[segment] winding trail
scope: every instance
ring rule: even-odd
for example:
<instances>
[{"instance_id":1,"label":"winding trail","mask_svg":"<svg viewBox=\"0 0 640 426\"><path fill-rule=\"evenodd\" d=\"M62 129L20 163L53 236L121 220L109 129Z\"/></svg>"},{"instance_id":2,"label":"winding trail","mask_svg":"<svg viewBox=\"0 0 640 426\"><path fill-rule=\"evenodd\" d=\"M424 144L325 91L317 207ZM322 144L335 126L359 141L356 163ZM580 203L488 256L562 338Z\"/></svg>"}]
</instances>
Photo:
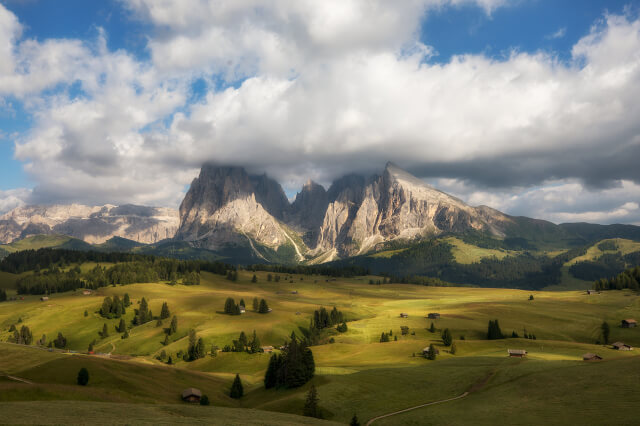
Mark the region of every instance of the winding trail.
<instances>
[{"instance_id":1,"label":"winding trail","mask_svg":"<svg viewBox=\"0 0 640 426\"><path fill-rule=\"evenodd\" d=\"M28 380L13 376L9 375L4 376L11 380L17 381L28 384L34 384L33 382L29 381Z\"/></svg>"},{"instance_id":2,"label":"winding trail","mask_svg":"<svg viewBox=\"0 0 640 426\"><path fill-rule=\"evenodd\" d=\"M469 395L469 392L464 392L463 394L456 397L438 401L428 403L412 407L402 410L387 414L379 416L369 420L366 424L366 426L370 425L377 420L414 410L420 408L424 407L443 403L463 398Z\"/></svg>"},{"instance_id":3,"label":"winding trail","mask_svg":"<svg viewBox=\"0 0 640 426\"><path fill-rule=\"evenodd\" d=\"M378 420L395 415L403 413L417 409L429 406L448 402L464 398L470 394L478 391L482 389L496 373L496 371L492 371L486 376L474 383L469 390L460 395L456 397L446 399L423 404L398 411L379 416L371 419L365 424L368 426Z\"/></svg>"}]
</instances>

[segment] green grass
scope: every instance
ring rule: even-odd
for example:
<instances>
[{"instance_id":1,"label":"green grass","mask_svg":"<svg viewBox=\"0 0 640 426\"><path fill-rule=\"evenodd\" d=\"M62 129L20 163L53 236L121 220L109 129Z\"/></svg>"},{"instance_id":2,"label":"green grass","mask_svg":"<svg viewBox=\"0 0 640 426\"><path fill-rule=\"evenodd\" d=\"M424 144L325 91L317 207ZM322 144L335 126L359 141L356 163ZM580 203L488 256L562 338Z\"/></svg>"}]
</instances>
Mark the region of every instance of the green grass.
<instances>
[{"instance_id":1,"label":"green grass","mask_svg":"<svg viewBox=\"0 0 640 426\"><path fill-rule=\"evenodd\" d=\"M37 249L54 247L65 248L74 246L74 245L90 247L90 245L81 241L68 236L58 235L36 235L4 245L1 245L0 247L10 253L26 250L37 250Z\"/></svg>"},{"instance_id":2,"label":"green grass","mask_svg":"<svg viewBox=\"0 0 640 426\"><path fill-rule=\"evenodd\" d=\"M489 249L478 247L474 245L468 244L459 239L454 237L450 237L443 240L452 245L452 253L454 256L456 261L461 264L469 264L477 262L484 258L494 257L498 259L502 259L507 256L514 253L506 250Z\"/></svg>"},{"instance_id":3,"label":"green grass","mask_svg":"<svg viewBox=\"0 0 640 426\"><path fill-rule=\"evenodd\" d=\"M623 255L629 254L635 252L640 251L640 242L624 239L615 238L617 239L608 239L599 241L590 247L588 249L586 254L572 259L565 264L565 266L570 266L576 263L587 261L594 261L605 253L615 253L617 252ZM619 248L616 250L601 250L598 245L607 241L614 241Z\"/></svg>"},{"instance_id":4,"label":"green grass","mask_svg":"<svg viewBox=\"0 0 640 426\"><path fill-rule=\"evenodd\" d=\"M77 424L83 420L95 419L90 423L109 424L222 424L230 426L241 426L245 425L266 426L331 425L336 423L287 414L260 411L254 410L182 404L178 405L166 404L140 404L75 401L35 402L24 402L16 402L0 403L0 416L5 424L17 423L24 424Z\"/></svg>"},{"instance_id":5,"label":"green grass","mask_svg":"<svg viewBox=\"0 0 640 426\"><path fill-rule=\"evenodd\" d=\"M537 389L516 390L520 387L542 382L556 373L567 382L557 390L566 393L558 406L570 408L567 415L578 415L583 386L600 387L601 375L583 375L581 355L593 351L606 358L602 365L638 370L640 363L635 351L622 353L594 343L600 338L600 325L604 319L611 324L611 341L621 340L640 347L640 329L622 329L618 325L622 318L640 318L640 296L629 291L612 291L589 297L582 291L531 292L518 290L397 285L368 285L369 277L333 280L325 277L281 274L281 282L266 282L267 273L257 272L258 283L250 283L253 272L240 271L238 283L204 272L200 287L154 283L102 288L92 296L83 296L80 291L51 295L49 302L40 302L38 296L26 296L25 300L0 303L0 342L9 338L8 328L21 317L37 339L44 333L51 339L60 331L68 338L69 348L84 352L91 341L97 339L96 351L136 356L128 361L111 361L96 357L60 354L8 344L0 345L0 368L37 383L33 389L22 390L23 384L0 381L1 398L16 400L69 400L174 404L177 390L193 385L206 391L216 406L255 408L274 412L301 413L308 385L296 390L264 390L261 384L269 354L221 353L190 363L181 361L169 368L154 358L163 350L172 355L187 348L187 333L192 327L204 339L206 348L228 345L241 331L256 332L263 345L279 346L297 327L307 327L315 308L336 306L349 318L347 333L331 331L336 343L312 347L318 372L314 380L326 418L347 423L355 411L362 420L394 410L459 395L490 373L496 373L484 389L468 398L470 410L486 406L504 406L528 405L529 398L538 398ZM164 300L179 320L179 329L167 347L163 346L163 327L156 327L155 321L133 328L129 339L122 340L114 328L119 320L105 320L96 313L105 297L128 292L134 304L124 317L130 323L136 303L144 296L157 315ZM533 332L538 340L513 339L485 341L488 320L499 319L504 334ZM221 315L226 297L243 298L250 310L242 316ZM81 363L94 371L89 394L72 383ZM239 372L245 385L246 396L238 403L225 395L235 374ZM440 330L450 328L459 350L453 356L441 345ZM250 312L253 297L265 298L274 311L266 315ZM436 362L417 355L432 342L442 350ZM527 348L530 356L524 361L507 358L507 348ZM530 419L543 419L544 405L530 404ZM442 319L434 321L437 333L426 330L432 321L425 318L427 312L441 312ZM392 331L400 340L378 344L381 332ZM602 393L608 401L619 395L615 386L609 384ZM97 334L106 322L112 335L102 340ZM640 384L623 381L622 389L640 391ZM458 424L475 424L465 411ZM428 424L448 423L440 417L429 417ZM413 335L400 336L400 326L408 326ZM620 420L632 419L630 412L621 409ZM419 421L421 414L407 414L407 421ZM392 418L385 424L405 424ZM451 403L461 408L468 400ZM409 318L399 318L399 312L408 312ZM442 417L453 413L442 410Z\"/></svg>"}]
</instances>

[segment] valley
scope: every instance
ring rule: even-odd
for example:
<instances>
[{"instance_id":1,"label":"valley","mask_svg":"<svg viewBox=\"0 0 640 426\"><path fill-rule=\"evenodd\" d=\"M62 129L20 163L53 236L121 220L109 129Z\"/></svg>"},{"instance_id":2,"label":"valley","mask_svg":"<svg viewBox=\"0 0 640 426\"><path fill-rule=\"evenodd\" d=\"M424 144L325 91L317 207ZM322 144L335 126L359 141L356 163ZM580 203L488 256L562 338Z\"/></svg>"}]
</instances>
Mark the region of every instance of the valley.
<instances>
[{"instance_id":1,"label":"valley","mask_svg":"<svg viewBox=\"0 0 640 426\"><path fill-rule=\"evenodd\" d=\"M324 276L259 272L240 270L236 281L202 271L200 285L169 285L163 282L102 287L85 296L82 291L51 294L45 302L38 296L0 303L0 341L7 342L10 325L28 325L37 340L44 333L50 341L60 332L67 338L67 352L0 342L0 363L2 372L34 383L30 384L0 378L0 411L43 400L52 410L70 400L83 401L81 407L91 407L101 401L131 405L131 412L168 410L159 404L177 404L183 388L193 386L204 390L214 407L249 408L270 412L258 417L277 422L279 412L300 415L310 383L316 386L325 419L347 424L355 412L362 421L413 406L458 396L489 376L485 384L465 398L379 420L374 424L491 424L496 420L486 409L498 403L505 420L523 424L564 424L587 407L605 405L623 420L635 417L639 359L635 351L621 352L596 342L602 339L600 325L604 320L611 324L610 342L620 340L633 346L640 345L640 331L618 327L621 319L640 316L640 296L628 290L589 295L582 291L556 292L386 284L368 284L380 277L329 278ZM216 351L218 356L211 356L211 347L230 345L242 330L249 335L255 330L262 345L280 347L293 331L300 336L319 307L338 308L347 319L348 331L340 334L333 327L322 332L319 342L311 347L317 371L311 382L296 389L265 390L262 383L270 355ZM178 320L178 328L168 345L163 344L168 319L159 327L155 320L132 327L133 309L143 297L156 315L164 301ZM127 340L115 330L119 319L107 319L98 314L104 298L128 294L133 304L123 317L130 328ZM260 315L248 306L245 315L225 315L222 311L226 299L266 299L272 312ZM207 356L188 363L175 355L188 347L188 330L192 329L204 340ZM486 341L488 320L498 319L506 337L514 331L521 337ZM240 374L246 394L240 401L227 397L234 374ZM87 388L74 385L76 371L82 366L88 368L93 378ZM453 333L456 354L442 344L441 331L447 328ZM434 362L423 357L422 349L432 344L441 351ZM190 420L198 421L197 407L175 408ZM506 349L525 349L529 355L524 359L508 358ZM605 360L593 363L582 361L583 353L597 353ZM171 365L156 358L164 351L176 361ZM394 338L380 344L380 334L391 331ZM103 339L98 333L106 322L110 334ZM627 397L618 399L619 393L597 391L614 387ZM426 319L428 312L440 312L440 320ZM592 410L596 424L606 410ZM86 355L88 345L93 341L96 355ZM268 281L268 274L281 276L280 282ZM536 336L536 340L522 338L525 332ZM10 274L1 277L8 288ZM436 331L428 331L432 322Z\"/></svg>"}]
</instances>

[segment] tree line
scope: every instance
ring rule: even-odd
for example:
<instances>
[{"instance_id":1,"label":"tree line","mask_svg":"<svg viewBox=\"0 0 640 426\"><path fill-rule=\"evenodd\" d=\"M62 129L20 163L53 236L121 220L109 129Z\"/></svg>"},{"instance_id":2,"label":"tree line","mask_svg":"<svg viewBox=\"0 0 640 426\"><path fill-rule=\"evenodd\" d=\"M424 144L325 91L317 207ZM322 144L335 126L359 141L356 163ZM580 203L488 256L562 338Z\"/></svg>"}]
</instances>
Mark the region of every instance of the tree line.
<instances>
[{"instance_id":1,"label":"tree line","mask_svg":"<svg viewBox=\"0 0 640 426\"><path fill-rule=\"evenodd\" d=\"M636 291L640 289L640 266L635 266L637 267L627 269L616 276L608 279L599 279L593 284L593 288L598 291L630 289Z\"/></svg>"}]
</instances>

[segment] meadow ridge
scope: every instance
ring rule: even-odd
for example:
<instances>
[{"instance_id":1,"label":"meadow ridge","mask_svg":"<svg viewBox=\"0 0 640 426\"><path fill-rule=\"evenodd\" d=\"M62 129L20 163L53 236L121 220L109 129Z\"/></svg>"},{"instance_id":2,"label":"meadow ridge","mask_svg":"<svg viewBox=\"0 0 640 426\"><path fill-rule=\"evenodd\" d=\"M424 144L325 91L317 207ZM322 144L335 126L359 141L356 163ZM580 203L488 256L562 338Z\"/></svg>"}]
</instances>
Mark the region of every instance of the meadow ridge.
<instances>
[{"instance_id":1,"label":"meadow ridge","mask_svg":"<svg viewBox=\"0 0 640 426\"><path fill-rule=\"evenodd\" d=\"M107 401L115 403L178 403L181 389L191 386L203 389L215 407L248 408L301 415L305 396L311 383L315 384L326 419L346 423L355 412L361 420L441 399L454 397L474 388L470 396L436 407L427 407L377 421L381 424L420 424L429 423L472 424L482 418L482 404L510 407L514 419L528 411L532 419L542 410L547 423L560 424L584 405L602 404L602 393L595 391L605 379L619 384L627 398L606 397L606 403L623 419L632 419L640 360L635 351L621 352L595 342L601 340L600 324L606 320L611 326L610 340L640 346L640 330L619 328L620 319L640 317L640 296L628 290L589 295L582 291L553 292L389 284L371 286L368 281L378 277L332 278L322 276L282 274L280 282L267 282L267 272L257 272L254 284L252 271L240 271L236 282L203 271L200 285L190 286L151 283L101 288L85 296L82 291L52 294L43 302L38 295L0 304L0 341L7 341L11 324L28 324L36 341L43 333L51 340L60 332L67 338L67 349L83 353L95 339L94 351L106 356L61 353L6 343L0 344L0 371L33 382L34 386L5 379L0 382L3 401L58 400ZM337 307L347 318L348 332L326 331L320 345L312 346L316 367L315 379L298 389L265 390L262 383L270 355L226 352L189 362L177 360L177 351L186 351L190 328L203 338L208 353L213 344L222 349L243 331L249 335L255 330L262 345L278 347L295 331L308 327L315 309ZM133 319L133 309L144 296L156 315L165 300L178 321L178 329L167 346L162 343L169 320L158 326L155 320L130 329L130 337L124 340L115 328L120 320L102 318L98 312L105 296L122 296L128 292L132 302L124 317L128 323ZM488 320L498 319L504 335L534 333L537 340L518 338L486 340ZM233 316L222 313L226 298L245 299L247 313ZM245 396L239 401L227 397L234 374L239 373L245 386ZM94 377L86 389L74 385L76 371L85 365ZM262 315L251 310L253 297L266 299L273 312ZM557 392L559 414L531 401L551 397ZM453 355L442 343L441 330L451 330L457 350ZM423 358L421 349L433 343L441 352L434 362ZM508 359L507 349L527 349L527 359ZM589 351L603 356L603 362L585 363L581 356ZM163 350L177 361L173 366L156 359ZM399 339L380 344L380 334L390 332ZM102 339L98 333L106 322L110 335ZM440 320L426 319L428 312L440 312ZM555 385L540 388L543 379ZM408 334L402 335L400 326L408 327ZM581 392L585 386L594 388L593 392ZM435 333L428 331L433 321Z\"/></svg>"}]
</instances>

